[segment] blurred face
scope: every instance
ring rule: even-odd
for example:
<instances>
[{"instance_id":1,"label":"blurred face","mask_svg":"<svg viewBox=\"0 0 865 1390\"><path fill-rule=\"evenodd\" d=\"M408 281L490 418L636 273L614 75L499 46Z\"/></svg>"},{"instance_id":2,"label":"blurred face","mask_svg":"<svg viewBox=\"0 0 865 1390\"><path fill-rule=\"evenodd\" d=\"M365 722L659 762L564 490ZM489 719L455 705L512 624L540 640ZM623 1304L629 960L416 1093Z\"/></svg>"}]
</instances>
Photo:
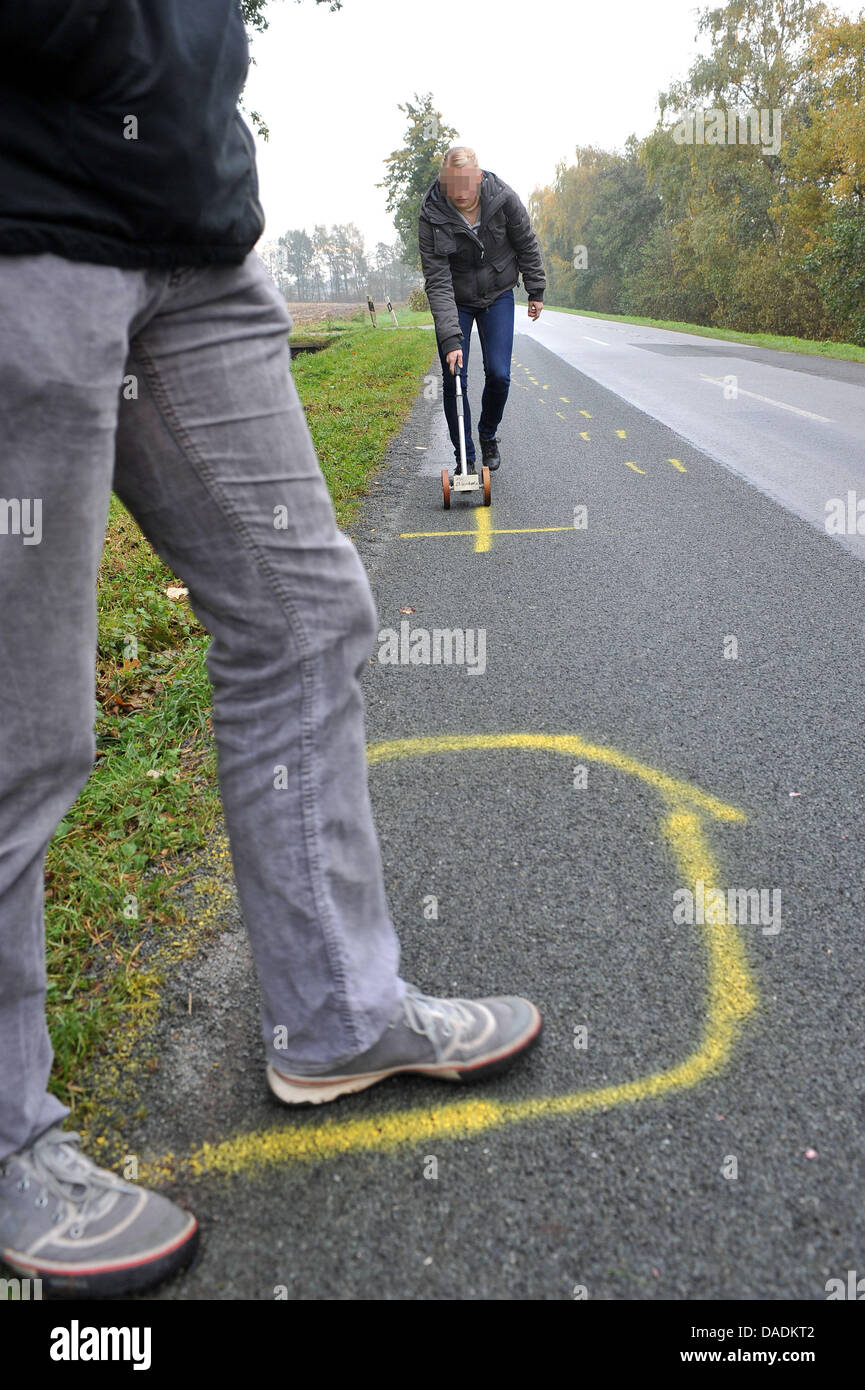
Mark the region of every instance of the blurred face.
<instances>
[{"instance_id":1,"label":"blurred face","mask_svg":"<svg viewBox=\"0 0 865 1390\"><path fill-rule=\"evenodd\" d=\"M477 166L467 166L447 166L440 174L440 184L446 196L461 212L474 206L479 196L479 190L482 179L482 170Z\"/></svg>"}]
</instances>

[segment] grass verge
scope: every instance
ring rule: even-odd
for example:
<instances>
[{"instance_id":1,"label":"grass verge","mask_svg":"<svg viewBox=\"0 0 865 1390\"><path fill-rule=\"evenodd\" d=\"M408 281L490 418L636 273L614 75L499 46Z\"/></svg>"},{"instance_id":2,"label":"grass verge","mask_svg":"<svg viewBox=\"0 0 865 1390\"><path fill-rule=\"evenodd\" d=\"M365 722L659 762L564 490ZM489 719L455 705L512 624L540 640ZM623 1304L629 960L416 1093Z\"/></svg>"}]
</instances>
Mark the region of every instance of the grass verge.
<instances>
[{"instance_id":1,"label":"grass verge","mask_svg":"<svg viewBox=\"0 0 865 1390\"><path fill-rule=\"evenodd\" d=\"M142 1060L139 1042L158 1011L162 981L172 964L192 954L207 938L210 913L197 911L189 921L177 889L201 875L202 855L220 815L210 717L210 688L204 663L209 639L192 614L177 580L160 561L116 497L112 501L98 584L97 762L85 788L56 831L47 855L45 912L48 967L48 1021L56 1056L50 1089L73 1108L75 1122L87 1137L105 1123L115 1101L121 1101L126 1120L134 1107L134 1062ZM370 477L409 412L436 349L427 331L374 331L359 318L325 325L342 330L330 347L295 358L291 368L342 527L354 517ZM297 337L305 337L322 326L303 325Z\"/></svg>"}]
</instances>

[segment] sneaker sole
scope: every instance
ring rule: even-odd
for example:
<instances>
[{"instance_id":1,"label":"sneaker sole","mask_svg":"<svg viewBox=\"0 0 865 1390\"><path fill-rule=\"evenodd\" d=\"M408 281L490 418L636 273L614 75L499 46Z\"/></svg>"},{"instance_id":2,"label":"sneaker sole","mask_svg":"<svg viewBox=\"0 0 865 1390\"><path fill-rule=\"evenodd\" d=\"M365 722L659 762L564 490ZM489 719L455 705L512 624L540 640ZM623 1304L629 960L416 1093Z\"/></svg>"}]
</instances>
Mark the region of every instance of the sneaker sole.
<instances>
[{"instance_id":1,"label":"sneaker sole","mask_svg":"<svg viewBox=\"0 0 865 1390\"><path fill-rule=\"evenodd\" d=\"M517 1041L479 1061L459 1067L446 1064L429 1066L409 1064L394 1067L377 1072L328 1078L313 1078L287 1077L268 1063L267 1078L271 1091L277 1099L286 1104L321 1104L335 1099L344 1094L356 1093L392 1076L402 1074L418 1074L440 1080L470 1083L480 1082L509 1069L513 1062L537 1042L542 1032L542 1018L536 1007L532 1006L534 1016L531 1023Z\"/></svg>"},{"instance_id":2,"label":"sneaker sole","mask_svg":"<svg viewBox=\"0 0 865 1390\"><path fill-rule=\"evenodd\" d=\"M200 1232L196 1219L190 1215L189 1225L170 1244L147 1254L85 1267L71 1262L34 1260L25 1253L7 1249L0 1251L0 1259L20 1276L41 1279L43 1291L56 1298L90 1298L111 1297L140 1291L159 1283L187 1267L198 1253Z\"/></svg>"}]
</instances>

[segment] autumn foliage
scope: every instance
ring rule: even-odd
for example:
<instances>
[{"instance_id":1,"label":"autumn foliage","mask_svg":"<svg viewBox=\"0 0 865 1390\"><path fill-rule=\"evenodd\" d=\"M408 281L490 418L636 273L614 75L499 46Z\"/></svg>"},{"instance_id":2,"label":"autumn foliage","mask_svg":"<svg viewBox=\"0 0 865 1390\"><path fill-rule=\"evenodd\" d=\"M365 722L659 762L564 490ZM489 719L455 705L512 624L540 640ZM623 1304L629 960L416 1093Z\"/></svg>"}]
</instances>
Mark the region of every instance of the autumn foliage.
<instances>
[{"instance_id":1,"label":"autumn foliage","mask_svg":"<svg viewBox=\"0 0 865 1390\"><path fill-rule=\"evenodd\" d=\"M734 0L723 8L704 12L698 26L709 38L709 53L696 62L687 79L660 96L657 127L641 140L632 135L623 153L578 146L574 163L560 163L553 185L534 192L529 208L544 251L550 304L816 339L832 338L865 345L865 10L855 20L806 0ZM713 142L685 143L674 135L684 112L711 109L729 115L749 110L780 113L780 140L762 143Z\"/></svg>"}]
</instances>

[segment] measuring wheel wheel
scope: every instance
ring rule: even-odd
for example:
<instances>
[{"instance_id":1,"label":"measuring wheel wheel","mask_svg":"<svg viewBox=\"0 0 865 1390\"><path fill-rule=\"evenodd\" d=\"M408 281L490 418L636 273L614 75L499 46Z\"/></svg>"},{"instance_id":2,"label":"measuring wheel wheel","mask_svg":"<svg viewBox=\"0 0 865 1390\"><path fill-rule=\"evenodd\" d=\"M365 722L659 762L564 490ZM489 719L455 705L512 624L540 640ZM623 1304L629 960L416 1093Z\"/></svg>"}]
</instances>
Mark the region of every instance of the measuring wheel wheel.
<instances>
[{"instance_id":1,"label":"measuring wheel wheel","mask_svg":"<svg viewBox=\"0 0 865 1390\"><path fill-rule=\"evenodd\" d=\"M449 473L447 468L444 468L441 475L442 479L443 503L443 509L450 509L451 497L451 491Z\"/></svg>"},{"instance_id":2,"label":"measuring wheel wheel","mask_svg":"<svg viewBox=\"0 0 865 1390\"><path fill-rule=\"evenodd\" d=\"M484 506L491 506L491 484L490 471L487 466L483 466L482 471L483 495L483 502Z\"/></svg>"}]
</instances>

